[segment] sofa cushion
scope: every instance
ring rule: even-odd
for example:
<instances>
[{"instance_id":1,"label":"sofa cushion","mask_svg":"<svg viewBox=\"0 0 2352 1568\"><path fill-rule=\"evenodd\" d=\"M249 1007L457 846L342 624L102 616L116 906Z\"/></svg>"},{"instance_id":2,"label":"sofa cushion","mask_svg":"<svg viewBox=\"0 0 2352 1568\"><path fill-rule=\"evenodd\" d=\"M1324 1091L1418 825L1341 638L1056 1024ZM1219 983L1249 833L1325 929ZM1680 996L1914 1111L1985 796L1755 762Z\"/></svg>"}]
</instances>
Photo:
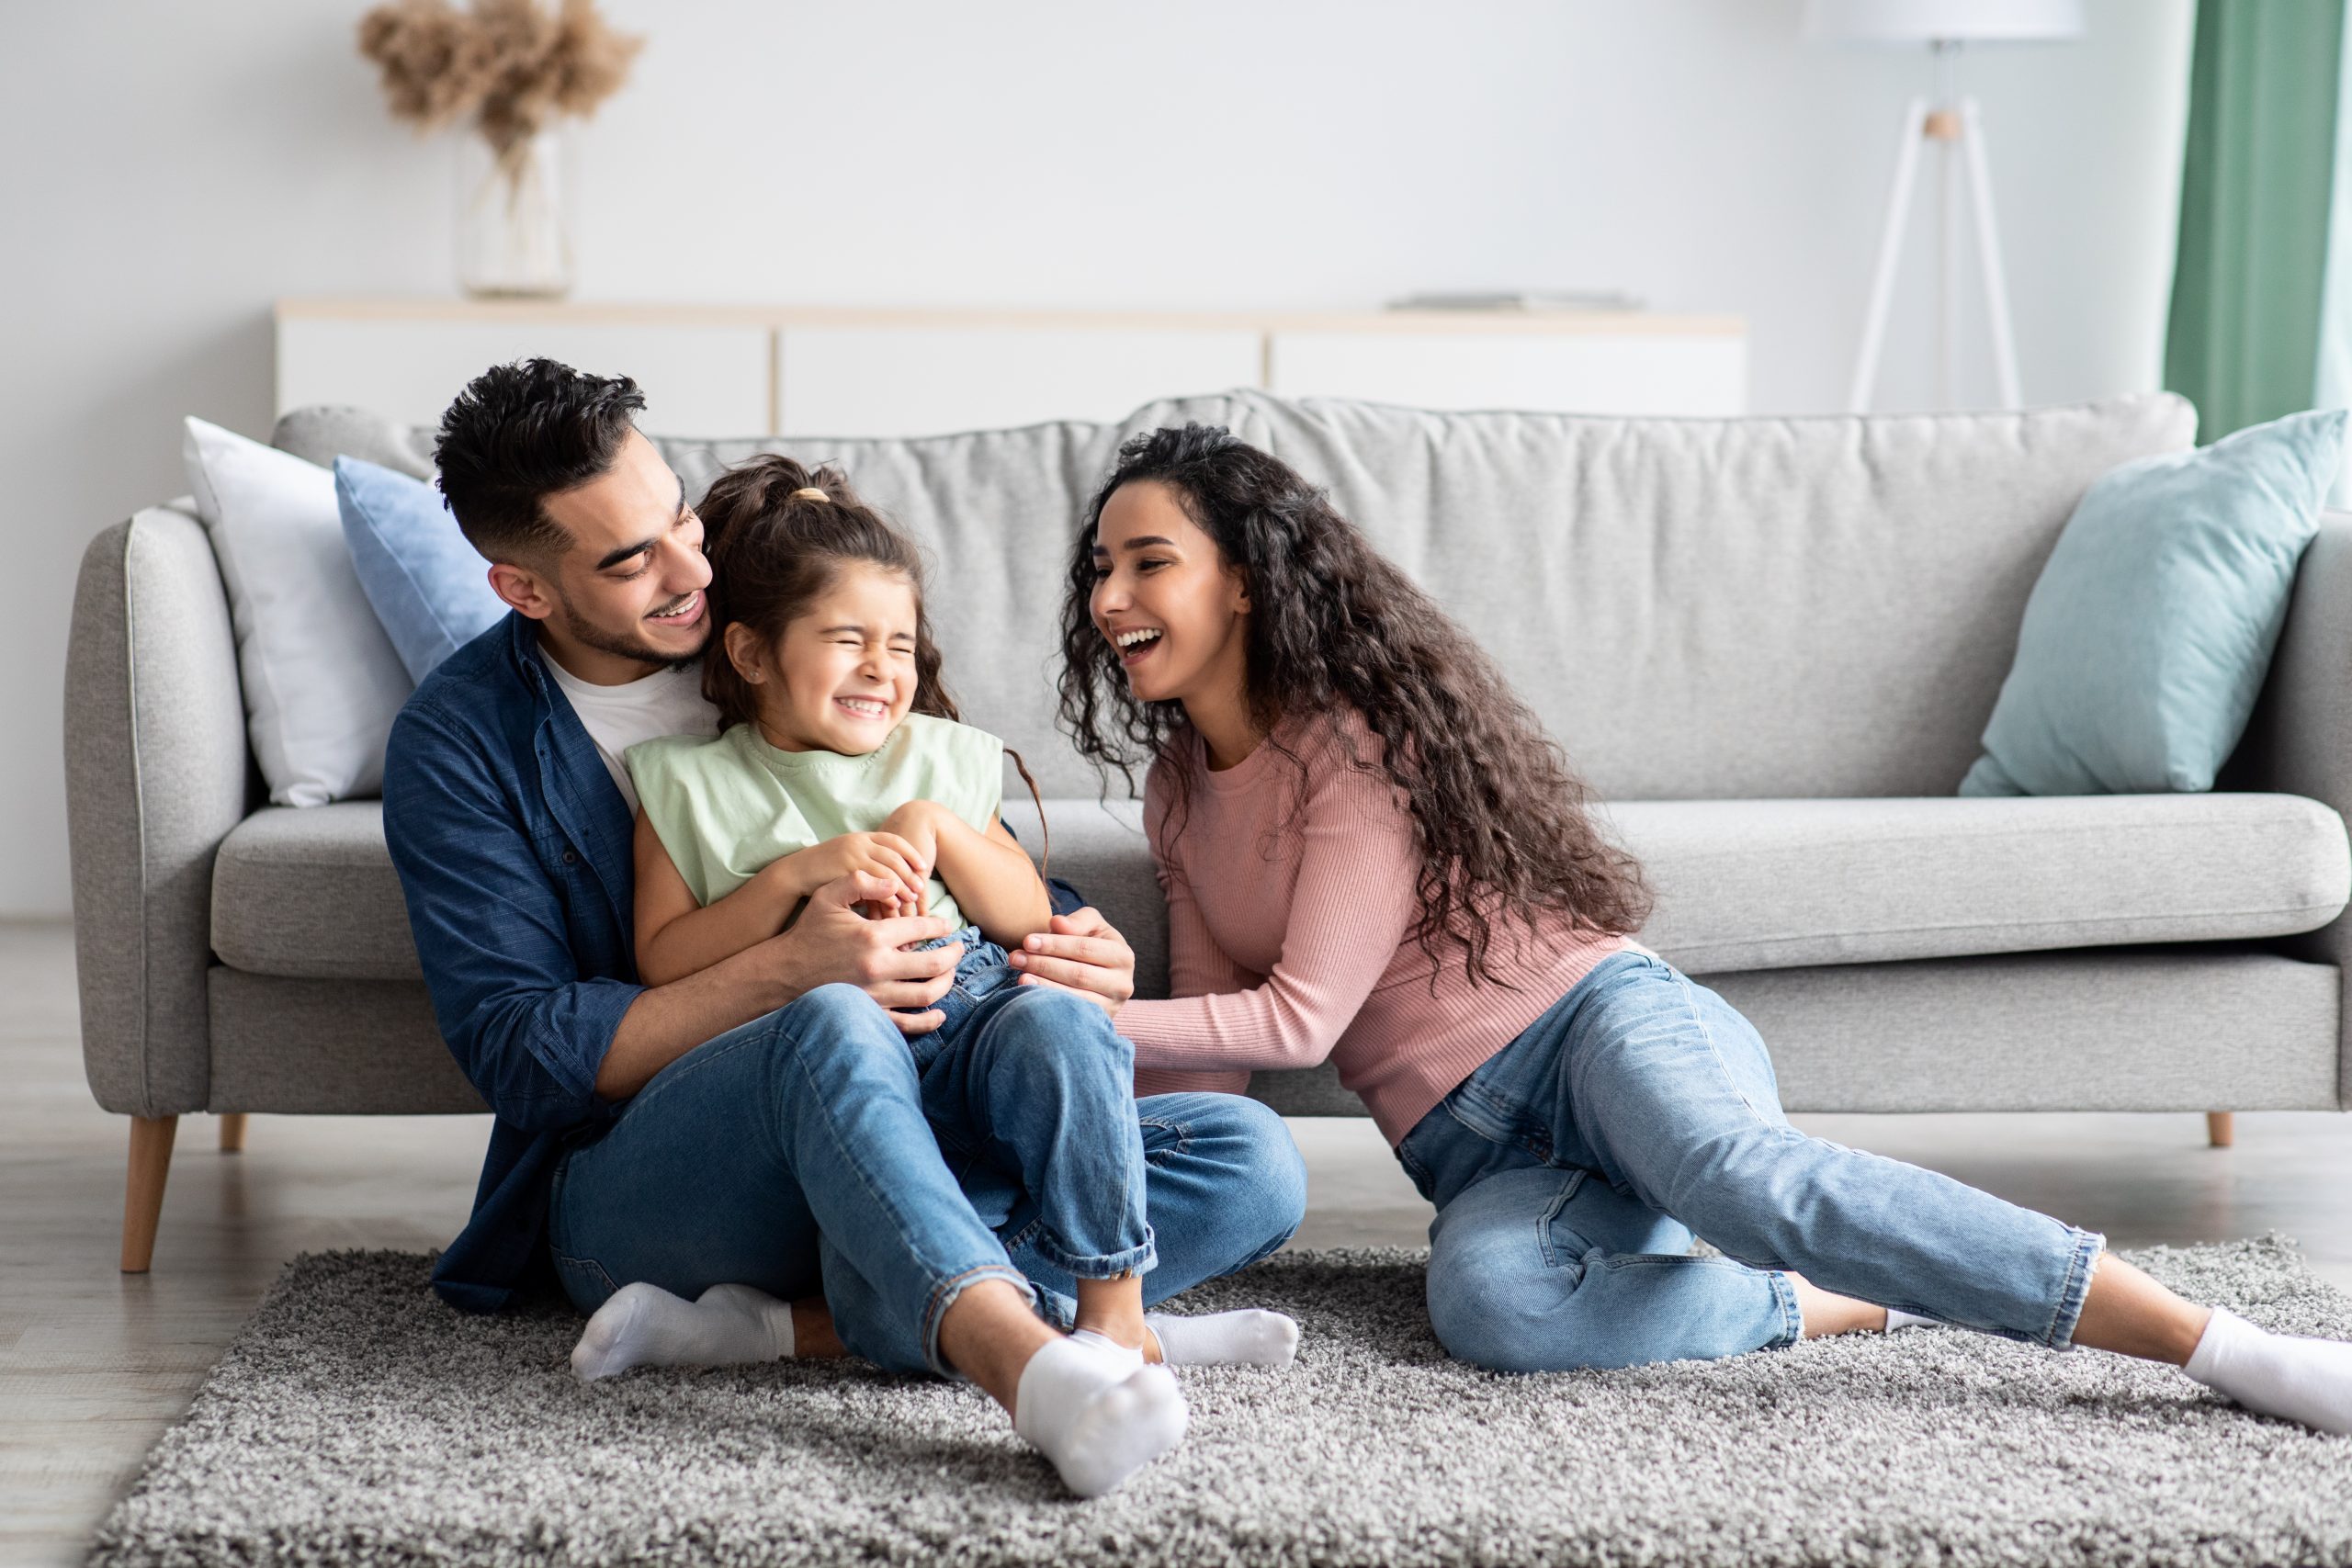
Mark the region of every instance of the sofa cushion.
<instances>
[{"instance_id":1,"label":"sofa cushion","mask_svg":"<svg viewBox=\"0 0 2352 1568\"><path fill-rule=\"evenodd\" d=\"M2317 513L2338 469L2346 412L2332 410L2296 414L2243 430L2194 452L2158 455L2122 466L2096 482L2074 513L2029 598L2011 668L1984 735L1984 750L1958 791L1968 795L2210 790L2242 735L2261 689L2289 608L2299 560L2318 529Z\"/></svg>"},{"instance_id":2,"label":"sofa cushion","mask_svg":"<svg viewBox=\"0 0 2352 1568\"><path fill-rule=\"evenodd\" d=\"M2154 394L2019 412L1901 416L1703 419L1447 412L1236 393L1235 430L1329 487L1339 508L1487 646L1510 683L1604 799L1696 800L1951 795L1970 765L2013 654L2027 596L2074 508L2090 484L2119 463L2190 446L2196 412L2176 394Z\"/></svg>"},{"instance_id":3,"label":"sofa cushion","mask_svg":"<svg viewBox=\"0 0 2352 1568\"><path fill-rule=\"evenodd\" d=\"M2327 807L2292 795L2227 795L1617 803L1605 808L1619 838L1645 863L1659 897L1643 941L1687 971L1697 974L2094 946L2262 938L2311 930L2333 920L2352 896L2352 852L2342 819ZM302 809L267 808L243 821L221 845L213 888L213 947L224 964L258 974L314 978L412 978L420 973L375 802ZM1138 950L1138 994L1164 995L1166 918L1133 802L1049 801L1053 870L1085 892ZM1031 806L1008 798L1004 818L1034 853L1042 844Z\"/></svg>"},{"instance_id":4,"label":"sofa cushion","mask_svg":"<svg viewBox=\"0 0 2352 1568\"><path fill-rule=\"evenodd\" d=\"M223 841L216 861L212 890L212 947L222 963L243 972L294 978L398 979L421 977L401 890L385 845L380 801L356 801L302 809L265 808L243 820ZM1139 801L1049 800L1052 874L1076 885L1138 949L1138 984L1150 995L1164 995L1166 917L1141 830ZM1044 842L1031 802L1008 796L1003 819L1035 855Z\"/></svg>"},{"instance_id":5,"label":"sofa cushion","mask_svg":"<svg viewBox=\"0 0 2352 1568\"><path fill-rule=\"evenodd\" d=\"M332 466L341 519L355 573L413 682L420 682L447 656L504 616L507 607L490 584L484 562L467 541L435 486L360 458L337 457Z\"/></svg>"},{"instance_id":6,"label":"sofa cushion","mask_svg":"<svg viewBox=\"0 0 2352 1568\"><path fill-rule=\"evenodd\" d=\"M184 457L198 514L209 535L235 628L241 682L253 751L275 803L309 807L380 790L386 738L413 684L368 604L344 539L333 473L191 416L185 420Z\"/></svg>"},{"instance_id":7,"label":"sofa cushion","mask_svg":"<svg viewBox=\"0 0 2352 1568\"><path fill-rule=\"evenodd\" d=\"M2014 651L2027 597L2069 515L2091 482L2120 463L2190 446L2196 413L2179 396L2151 394L2018 412L1862 417L1701 419L1430 412L1240 391L1150 403L1114 424L1073 423L907 439L657 440L694 495L723 468L766 450L842 465L857 489L923 544L934 564L931 605L949 684L967 716L1022 751L1050 796L1091 795L1096 781L1053 724L1060 604L1078 521L1126 434L1191 420L1223 424L1296 467L1487 647L1510 681L1604 798L1707 799L1951 794L1970 765ZM345 451L393 468L423 468L430 435L341 409L288 413L275 439L317 462Z\"/></svg>"},{"instance_id":8,"label":"sofa cushion","mask_svg":"<svg viewBox=\"0 0 2352 1568\"><path fill-rule=\"evenodd\" d=\"M1643 861L1658 897L1643 941L1688 972L1699 974L2109 945L2259 938L2309 931L2333 920L2352 896L2352 849L2338 814L2308 797L2274 794L2164 795L2071 797L1926 798L1612 803L1604 808L1623 842Z\"/></svg>"},{"instance_id":9,"label":"sofa cushion","mask_svg":"<svg viewBox=\"0 0 2352 1568\"><path fill-rule=\"evenodd\" d=\"M213 951L223 964L254 974L309 978L418 978L423 975L409 929L403 897L385 840L380 800L366 800L299 809L268 807L246 818L223 840L214 867L211 921Z\"/></svg>"}]
</instances>

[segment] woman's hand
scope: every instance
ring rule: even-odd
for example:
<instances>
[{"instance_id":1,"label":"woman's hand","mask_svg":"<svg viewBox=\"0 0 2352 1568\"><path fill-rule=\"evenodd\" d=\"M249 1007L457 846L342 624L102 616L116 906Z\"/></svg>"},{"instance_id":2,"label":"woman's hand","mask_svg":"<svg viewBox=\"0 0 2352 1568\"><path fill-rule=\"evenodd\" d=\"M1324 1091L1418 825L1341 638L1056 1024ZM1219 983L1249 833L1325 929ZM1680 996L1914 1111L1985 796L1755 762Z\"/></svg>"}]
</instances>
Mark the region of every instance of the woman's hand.
<instances>
[{"instance_id":1,"label":"woman's hand","mask_svg":"<svg viewBox=\"0 0 2352 1568\"><path fill-rule=\"evenodd\" d=\"M1023 972L1020 985L1050 986L1081 994L1114 1016L1133 995L1135 957L1132 948L1095 908L1087 906L1068 916L1052 916L1048 931L1029 936L1009 958L1012 964Z\"/></svg>"},{"instance_id":2,"label":"woman's hand","mask_svg":"<svg viewBox=\"0 0 2352 1568\"><path fill-rule=\"evenodd\" d=\"M844 834L824 841L773 863L802 897L811 896L816 889L855 874L886 879L899 889L889 900L872 900L877 904L888 903L883 914L921 914L925 910L927 881L935 860L935 841L920 842L888 829L874 832Z\"/></svg>"}]
</instances>

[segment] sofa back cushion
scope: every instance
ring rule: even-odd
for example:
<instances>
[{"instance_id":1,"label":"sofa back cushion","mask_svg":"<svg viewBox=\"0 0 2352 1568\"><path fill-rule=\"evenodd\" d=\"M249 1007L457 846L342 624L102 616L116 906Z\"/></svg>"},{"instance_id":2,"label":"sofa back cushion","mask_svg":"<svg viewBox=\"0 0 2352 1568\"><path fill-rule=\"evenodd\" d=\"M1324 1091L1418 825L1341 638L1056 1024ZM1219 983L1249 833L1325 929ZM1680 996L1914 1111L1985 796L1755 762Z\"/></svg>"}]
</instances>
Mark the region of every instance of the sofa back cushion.
<instances>
[{"instance_id":1,"label":"sofa back cushion","mask_svg":"<svg viewBox=\"0 0 2352 1568\"><path fill-rule=\"evenodd\" d=\"M2159 393L2024 412L1926 416L1690 419L1439 412L1239 391L1151 403L1114 424L1067 423L921 438L659 440L694 495L726 466L767 450L842 465L859 491L923 542L933 559L931 599L951 687L968 720L998 733L1028 760L1047 795L1094 795L1096 780L1053 726L1060 595L1082 507L1128 434L1189 419L1225 424L1298 468L1485 643L1514 686L1604 796L1636 800L1951 794L1968 768L2013 653L2026 597L2075 504L2092 481L2119 463L2189 445L2196 416L2183 399ZM288 416L277 440L305 456L326 445L396 467L430 448L429 437L316 411Z\"/></svg>"},{"instance_id":2,"label":"sofa back cushion","mask_svg":"<svg viewBox=\"0 0 2352 1568\"><path fill-rule=\"evenodd\" d=\"M1330 488L1338 506L1476 633L1589 782L1608 799L1688 799L1950 795L1970 765L2014 651L2026 598L2075 505L2091 482L2120 462L2189 446L2196 416L2185 400L2165 393L2022 412L1926 416L1690 419L1430 412L1351 402L1281 400L1248 393L1237 431Z\"/></svg>"}]
</instances>

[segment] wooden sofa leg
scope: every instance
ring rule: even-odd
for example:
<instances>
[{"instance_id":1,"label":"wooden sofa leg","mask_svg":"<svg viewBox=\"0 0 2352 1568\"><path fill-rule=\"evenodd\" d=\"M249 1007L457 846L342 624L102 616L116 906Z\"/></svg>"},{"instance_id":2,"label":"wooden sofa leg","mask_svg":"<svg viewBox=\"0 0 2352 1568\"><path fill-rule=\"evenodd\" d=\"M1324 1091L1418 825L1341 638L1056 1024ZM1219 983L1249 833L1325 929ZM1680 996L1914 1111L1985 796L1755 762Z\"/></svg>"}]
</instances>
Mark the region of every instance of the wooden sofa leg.
<instances>
[{"instance_id":1,"label":"wooden sofa leg","mask_svg":"<svg viewBox=\"0 0 2352 1568\"><path fill-rule=\"evenodd\" d=\"M2210 1145L2218 1148L2233 1146L2233 1113L2227 1111L2210 1111L2206 1113Z\"/></svg>"},{"instance_id":2,"label":"wooden sofa leg","mask_svg":"<svg viewBox=\"0 0 2352 1568\"><path fill-rule=\"evenodd\" d=\"M246 1113L232 1112L220 1115L220 1149L223 1154L240 1153L243 1147L246 1130Z\"/></svg>"},{"instance_id":3,"label":"wooden sofa leg","mask_svg":"<svg viewBox=\"0 0 2352 1568\"><path fill-rule=\"evenodd\" d=\"M137 1273L149 1271L176 1129L177 1116L149 1118L133 1115L131 1122L120 1268L123 1272Z\"/></svg>"}]
</instances>

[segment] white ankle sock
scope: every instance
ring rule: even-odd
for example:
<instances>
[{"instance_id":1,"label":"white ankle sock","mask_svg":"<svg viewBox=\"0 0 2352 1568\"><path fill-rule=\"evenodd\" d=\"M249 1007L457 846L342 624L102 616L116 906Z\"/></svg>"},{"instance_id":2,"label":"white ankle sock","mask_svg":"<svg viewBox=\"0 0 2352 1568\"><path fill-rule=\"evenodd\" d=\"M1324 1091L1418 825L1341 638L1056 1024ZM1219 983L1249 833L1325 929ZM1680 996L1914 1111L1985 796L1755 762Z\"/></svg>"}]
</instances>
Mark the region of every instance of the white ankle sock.
<instances>
[{"instance_id":1,"label":"white ankle sock","mask_svg":"<svg viewBox=\"0 0 2352 1568\"><path fill-rule=\"evenodd\" d=\"M694 1303L640 1280L620 1289L592 1316L571 1359L575 1374L582 1382L615 1375L639 1365L712 1366L786 1359L794 1354L795 1342L789 1304L746 1285L726 1283L711 1286Z\"/></svg>"},{"instance_id":2,"label":"white ankle sock","mask_svg":"<svg viewBox=\"0 0 2352 1568\"><path fill-rule=\"evenodd\" d=\"M1146 1325L1159 1342L1164 1362L1173 1365L1247 1365L1280 1367L1291 1364L1301 1335L1296 1321L1283 1314L1261 1309L1243 1309L1220 1313L1182 1316L1154 1313L1146 1314Z\"/></svg>"},{"instance_id":3,"label":"white ankle sock","mask_svg":"<svg viewBox=\"0 0 2352 1568\"><path fill-rule=\"evenodd\" d=\"M2272 1333L2217 1307L2184 1370L2191 1377L2254 1412L2283 1417L2333 1434L2352 1434L2352 1343Z\"/></svg>"},{"instance_id":4,"label":"white ankle sock","mask_svg":"<svg viewBox=\"0 0 2352 1568\"><path fill-rule=\"evenodd\" d=\"M1940 1320L1888 1307L1885 1332L1892 1332L1897 1329L1912 1325L1931 1326L1940 1326Z\"/></svg>"},{"instance_id":5,"label":"white ankle sock","mask_svg":"<svg viewBox=\"0 0 2352 1568\"><path fill-rule=\"evenodd\" d=\"M1163 1366L1136 1365L1125 1349L1090 1333L1085 1338L1057 1337L1040 1348L1023 1369L1016 1389L1014 1427L1021 1436L1046 1454L1071 1492L1084 1498L1112 1491L1144 1465L1176 1446L1185 1431L1188 1412L1174 1378Z\"/></svg>"}]
</instances>

